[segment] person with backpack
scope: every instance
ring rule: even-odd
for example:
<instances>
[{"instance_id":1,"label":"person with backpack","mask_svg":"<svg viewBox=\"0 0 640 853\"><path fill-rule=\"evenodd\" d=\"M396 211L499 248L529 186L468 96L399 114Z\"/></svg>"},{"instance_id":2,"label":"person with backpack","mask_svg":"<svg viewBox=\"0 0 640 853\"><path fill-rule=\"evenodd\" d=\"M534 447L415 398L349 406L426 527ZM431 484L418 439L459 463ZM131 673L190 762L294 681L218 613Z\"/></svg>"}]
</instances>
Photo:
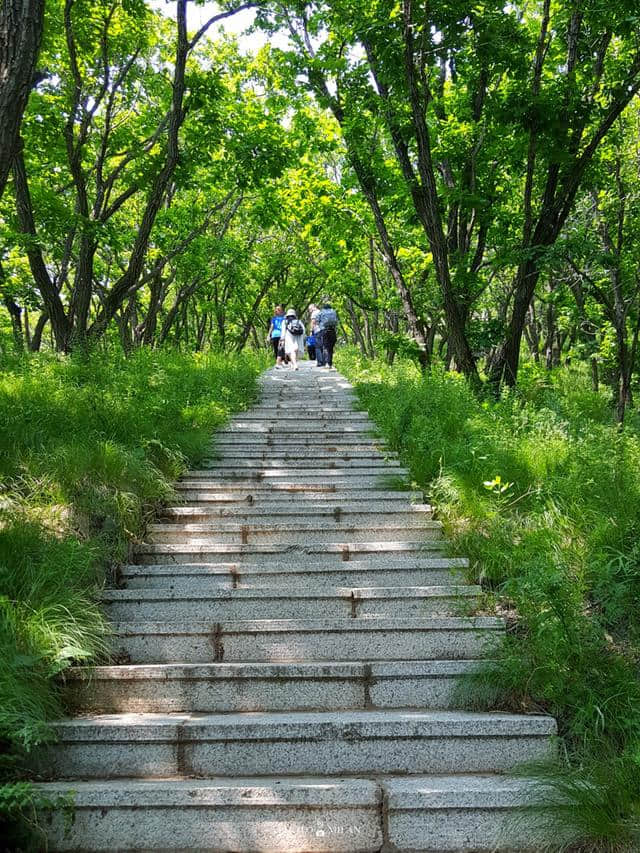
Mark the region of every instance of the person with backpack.
<instances>
[{"instance_id":1,"label":"person with backpack","mask_svg":"<svg viewBox=\"0 0 640 853\"><path fill-rule=\"evenodd\" d=\"M289 357L291 369L298 370L297 358L304 354L304 344L305 328L302 322L298 319L295 311L290 308L286 313L283 326L283 344L285 356Z\"/></svg>"},{"instance_id":2,"label":"person with backpack","mask_svg":"<svg viewBox=\"0 0 640 853\"><path fill-rule=\"evenodd\" d=\"M276 360L276 368L282 367L281 339L282 333L282 327L285 319L284 314L284 309L282 305L276 305L274 311L274 316L271 318L266 342L271 344Z\"/></svg>"},{"instance_id":3,"label":"person with backpack","mask_svg":"<svg viewBox=\"0 0 640 853\"><path fill-rule=\"evenodd\" d=\"M321 356L322 366L328 369L333 369L332 360L337 337L338 316L336 311L332 307L328 299L320 310L318 318L318 324L322 331L321 342L321 347L322 351Z\"/></svg>"}]
</instances>

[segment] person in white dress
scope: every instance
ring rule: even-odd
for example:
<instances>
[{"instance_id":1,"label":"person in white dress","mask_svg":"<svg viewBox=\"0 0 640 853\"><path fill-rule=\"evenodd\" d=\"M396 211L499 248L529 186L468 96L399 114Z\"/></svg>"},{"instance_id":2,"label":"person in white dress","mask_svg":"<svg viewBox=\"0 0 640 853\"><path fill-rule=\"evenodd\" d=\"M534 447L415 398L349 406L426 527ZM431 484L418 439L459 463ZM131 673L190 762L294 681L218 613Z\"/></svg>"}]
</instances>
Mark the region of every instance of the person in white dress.
<instances>
[{"instance_id":1,"label":"person in white dress","mask_svg":"<svg viewBox=\"0 0 640 853\"><path fill-rule=\"evenodd\" d=\"M295 310L289 308L285 315L285 320L283 324L284 338L284 351L290 360L290 368L294 370L298 370L297 360L304 355L304 349L305 327L297 317Z\"/></svg>"}]
</instances>

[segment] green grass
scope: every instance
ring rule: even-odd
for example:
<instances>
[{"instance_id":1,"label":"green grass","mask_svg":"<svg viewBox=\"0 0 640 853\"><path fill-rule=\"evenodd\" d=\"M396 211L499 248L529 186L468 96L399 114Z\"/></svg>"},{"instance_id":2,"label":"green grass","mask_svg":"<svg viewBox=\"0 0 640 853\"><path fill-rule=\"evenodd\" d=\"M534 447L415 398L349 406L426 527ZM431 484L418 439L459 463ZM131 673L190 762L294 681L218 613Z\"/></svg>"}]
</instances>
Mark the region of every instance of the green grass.
<instances>
[{"instance_id":1,"label":"green grass","mask_svg":"<svg viewBox=\"0 0 640 853\"><path fill-rule=\"evenodd\" d=\"M398 361L393 367L364 361L353 351L340 352L338 368L354 382L361 401L445 523L454 553L470 557L469 580L483 584L486 607L507 616L508 631L499 663L467 686L466 699L477 707L548 712L558 719L565 765L561 773L551 767L539 773L565 794L572 793L576 831L584 850L632 849L640 834L640 623L637 617L640 586L640 439L637 420L631 417L623 434L617 430L607 398L592 392L581 372L564 369L553 374L525 367L519 390L497 401L476 399L460 376L436 370L424 377L411 361Z\"/></svg>"},{"instance_id":2,"label":"green grass","mask_svg":"<svg viewBox=\"0 0 640 853\"><path fill-rule=\"evenodd\" d=\"M257 375L265 365L259 356L185 355L174 352L139 351L128 359L115 352L97 353L86 359L42 355L6 358L0 366L0 670L0 786L0 837L9 838L15 848L25 846L33 823L35 800L28 783L20 781L28 764L28 752L52 737L48 722L64 712L58 685L65 669L75 663L105 659L108 647L108 628L97 602L101 588L113 578L116 567L157 506L173 496L172 483L188 465L196 465L207 449L212 433L232 412L246 407L255 397Z\"/></svg>"}]
</instances>

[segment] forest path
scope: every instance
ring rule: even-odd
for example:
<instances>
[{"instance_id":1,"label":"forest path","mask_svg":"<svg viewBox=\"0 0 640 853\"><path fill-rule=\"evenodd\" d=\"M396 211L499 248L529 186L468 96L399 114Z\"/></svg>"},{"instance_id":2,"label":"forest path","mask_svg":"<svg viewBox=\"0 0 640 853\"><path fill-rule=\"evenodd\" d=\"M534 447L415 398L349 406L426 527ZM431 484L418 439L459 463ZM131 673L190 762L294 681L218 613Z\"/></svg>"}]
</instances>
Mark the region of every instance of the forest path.
<instances>
[{"instance_id":1,"label":"forest path","mask_svg":"<svg viewBox=\"0 0 640 853\"><path fill-rule=\"evenodd\" d=\"M455 688L491 651L505 628L499 619L469 616L479 589L463 582L464 560L447 557L441 527L420 495L402 484L408 474L380 441L348 382L340 374L303 364L298 372L271 370L262 375L260 400L214 437L210 458L176 484L182 502L166 509L122 574L123 588L106 590L103 601L114 624L114 642L120 664L73 671L68 684L83 715L56 723L59 742L44 752L41 767L51 781L41 786L49 796L75 790L75 820L69 828L58 814L47 828L51 850L172 851L478 851L540 848L530 821L511 819L535 794L531 782L506 775L515 765L552 755L555 724L549 717L456 711Z\"/></svg>"}]
</instances>

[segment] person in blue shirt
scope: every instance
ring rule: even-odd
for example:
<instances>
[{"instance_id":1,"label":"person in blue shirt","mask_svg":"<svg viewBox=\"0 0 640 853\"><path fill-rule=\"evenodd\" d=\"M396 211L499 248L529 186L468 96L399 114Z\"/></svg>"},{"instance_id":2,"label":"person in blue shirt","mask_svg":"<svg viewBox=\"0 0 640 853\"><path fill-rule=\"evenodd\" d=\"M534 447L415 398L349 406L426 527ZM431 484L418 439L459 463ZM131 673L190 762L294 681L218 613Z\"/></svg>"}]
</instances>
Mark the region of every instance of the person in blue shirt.
<instances>
[{"instance_id":1,"label":"person in blue shirt","mask_svg":"<svg viewBox=\"0 0 640 853\"><path fill-rule=\"evenodd\" d=\"M271 343L276 361L276 367L281 367L284 354L281 350L284 316L284 309L282 305L276 305L274 311L274 316L271 318L267 338L267 343Z\"/></svg>"},{"instance_id":2,"label":"person in blue shirt","mask_svg":"<svg viewBox=\"0 0 640 853\"><path fill-rule=\"evenodd\" d=\"M313 332L307 336L306 343L308 358L314 362L316 358L316 338Z\"/></svg>"}]
</instances>

